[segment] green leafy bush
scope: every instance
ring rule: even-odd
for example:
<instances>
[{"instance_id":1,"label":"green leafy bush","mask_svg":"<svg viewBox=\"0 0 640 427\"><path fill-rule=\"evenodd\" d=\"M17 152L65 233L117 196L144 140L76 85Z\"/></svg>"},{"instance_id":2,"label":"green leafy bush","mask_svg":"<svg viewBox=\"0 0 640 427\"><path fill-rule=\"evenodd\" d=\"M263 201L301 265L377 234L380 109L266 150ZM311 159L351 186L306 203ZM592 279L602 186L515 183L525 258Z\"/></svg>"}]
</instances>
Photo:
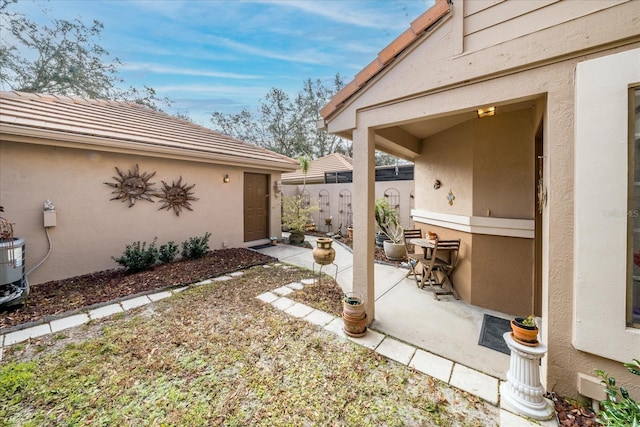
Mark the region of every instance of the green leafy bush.
<instances>
[{"instance_id":1,"label":"green leafy bush","mask_svg":"<svg viewBox=\"0 0 640 427\"><path fill-rule=\"evenodd\" d=\"M122 256L118 258L112 257L112 259L132 273L147 270L153 267L157 263L159 256L158 250L156 247L156 242L157 238L155 238L153 242L147 247L147 243L138 241L126 246L125 250Z\"/></svg>"},{"instance_id":2,"label":"green leafy bush","mask_svg":"<svg viewBox=\"0 0 640 427\"><path fill-rule=\"evenodd\" d=\"M160 246L159 253L159 260L164 263L169 263L175 260L178 253L178 246L172 240L166 244Z\"/></svg>"},{"instance_id":3,"label":"green leafy bush","mask_svg":"<svg viewBox=\"0 0 640 427\"><path fill-rule=\"evenodd\" d=\"M208 240L212 233L207 232L204 236L198 237L193 237L187 240L182 243L182 257L186 259L196 259L204 257L209 250Z\"/></svg>"},{"instance_id":4,"label":"green leafy bush","mask_svg":"<svg viewBox=\"0 0 640 427\"><path fill-rule=\"evenodd\" d=\"M633 401L625 388L617 386L615 378L611 377L604 371L596 369L596 373L605 387L605 391L608 399L601 402L601 410L598 416L599 421L605 426L618 427L640 427L640 401ZM640 361L633 358L633 362L624 364L628 371L636 375L640 375Z\"/></svg>"}]
</instances>

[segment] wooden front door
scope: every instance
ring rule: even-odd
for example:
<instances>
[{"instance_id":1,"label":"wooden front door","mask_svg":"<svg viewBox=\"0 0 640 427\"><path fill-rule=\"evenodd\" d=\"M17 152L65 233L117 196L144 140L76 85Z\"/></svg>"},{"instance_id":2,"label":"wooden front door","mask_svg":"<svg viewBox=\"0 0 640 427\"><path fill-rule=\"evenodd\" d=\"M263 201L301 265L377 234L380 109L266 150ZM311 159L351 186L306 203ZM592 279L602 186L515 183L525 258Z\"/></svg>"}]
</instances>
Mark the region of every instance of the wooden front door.
<instances>
[{"instance_id":1,"label":"wooden front door","mask_svg":"<svg viewBox=\"0 0 640 427\"><path fill-rule=\"evenodd\" d=\"M250 241L262 239L269 237L269 197L268 188L269 176L264 174L244 173L244 241Z\"/></svg>"}]
</instances>

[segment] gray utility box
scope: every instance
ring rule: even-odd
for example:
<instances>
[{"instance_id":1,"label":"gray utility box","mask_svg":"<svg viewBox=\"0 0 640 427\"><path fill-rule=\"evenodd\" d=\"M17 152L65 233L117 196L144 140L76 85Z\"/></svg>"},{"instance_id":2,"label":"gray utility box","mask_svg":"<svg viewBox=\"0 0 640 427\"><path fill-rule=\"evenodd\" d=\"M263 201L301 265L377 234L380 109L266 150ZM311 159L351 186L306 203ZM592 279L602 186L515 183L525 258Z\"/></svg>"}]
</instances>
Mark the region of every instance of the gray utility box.
<instances>
[{"instance_id":1,"label":"gray utility box","mask_svg":"<svg viewBox=\"0 0 640 427\"><path fill-rule=\"evenodd\" d=\"M0 307L5 307L23 303L29 292L28 282L25 273L25 242L23 238L15 238L8 239L0 239Z\"/></svg>"}]
</instances>

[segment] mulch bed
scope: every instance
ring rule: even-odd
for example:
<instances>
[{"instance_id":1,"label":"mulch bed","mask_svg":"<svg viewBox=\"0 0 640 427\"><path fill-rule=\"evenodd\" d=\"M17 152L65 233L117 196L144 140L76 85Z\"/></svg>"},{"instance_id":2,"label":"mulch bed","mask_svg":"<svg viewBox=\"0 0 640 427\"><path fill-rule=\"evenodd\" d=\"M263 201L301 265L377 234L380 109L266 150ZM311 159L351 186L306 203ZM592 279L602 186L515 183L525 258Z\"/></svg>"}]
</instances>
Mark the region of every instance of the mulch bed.
<instances>
[{"instance_id":1,"label":"mulch bed","mask_svg":"<svg viewBox=\"0 0 640 427\"><path fill-rule=\"evenodd\" d=\"M33 285L26 304L10 311L0 312L0 334L4 329L40 321L45 321L64 313L131 296L189 284L248 268L253 266L275 261L277 259L252 250L243 248L228 248L209 252L204 258L193 260L178 260L171 263L160 264L150 270L129 274L121 268L104 271Z\"/></svg>"},{"instance_id":2,"label":"mulch bed","mask_svg":"<svg viewBox=\"0 0 640 427\"><path fill-rule=\"evenodd\" d=\"M595 413L592 409L577 402L576 401L559 396L554 392L550 392L550 398L554 403L557 414L558 425L562 427L591 427L602 426L602 424L597 421L597 417Z\"/></svg>"}]
</instances>

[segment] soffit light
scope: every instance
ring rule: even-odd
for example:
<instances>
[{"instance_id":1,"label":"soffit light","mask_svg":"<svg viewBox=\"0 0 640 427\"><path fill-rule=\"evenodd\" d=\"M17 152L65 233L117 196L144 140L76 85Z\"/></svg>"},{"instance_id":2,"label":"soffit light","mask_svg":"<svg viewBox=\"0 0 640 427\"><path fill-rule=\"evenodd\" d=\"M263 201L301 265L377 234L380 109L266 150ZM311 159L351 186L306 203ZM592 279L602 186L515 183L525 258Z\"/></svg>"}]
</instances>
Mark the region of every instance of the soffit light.
<instances>
[{"instance_id":1,"label":"soffit light","mask_svg":"<svg viewBox=\"0 0 640 427\"><path fill-rule=\"evenodd\" d=\"M482 118L487 117L494 116L495 114L496 107L494 105L493 107L483 108L477 110L477 112L478 118Z\"/></svg>"}]
</instances>

